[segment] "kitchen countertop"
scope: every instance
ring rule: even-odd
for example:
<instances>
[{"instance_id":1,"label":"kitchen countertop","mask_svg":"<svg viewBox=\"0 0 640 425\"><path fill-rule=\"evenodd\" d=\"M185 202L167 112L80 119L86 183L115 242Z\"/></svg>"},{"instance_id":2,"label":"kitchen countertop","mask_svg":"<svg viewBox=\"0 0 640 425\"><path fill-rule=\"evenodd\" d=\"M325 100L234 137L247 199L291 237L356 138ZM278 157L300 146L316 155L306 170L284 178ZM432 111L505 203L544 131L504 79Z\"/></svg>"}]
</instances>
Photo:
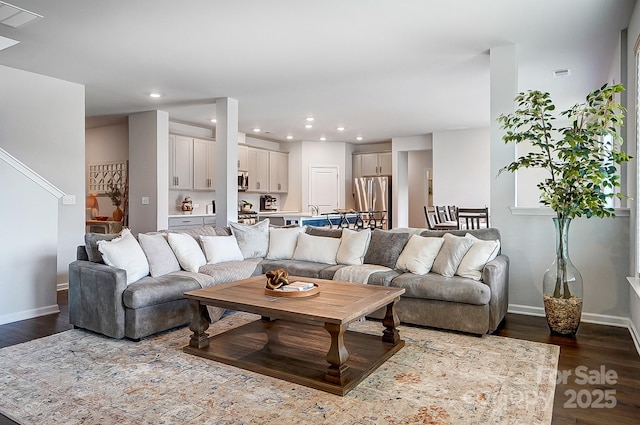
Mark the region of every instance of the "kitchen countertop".
<instances>
[{"instance_id":1,"label":"kitchen countertop","mask_svg":"<svg viewBox=\"0 0 640 425\"><path fill-rule=\"evenodd\" d=\"M169 214L168 217L171 218L176 218L195 217L214 217L217 215L215 214L207 214L204 213L200 214Z\"/></svg>"}]
</instances>

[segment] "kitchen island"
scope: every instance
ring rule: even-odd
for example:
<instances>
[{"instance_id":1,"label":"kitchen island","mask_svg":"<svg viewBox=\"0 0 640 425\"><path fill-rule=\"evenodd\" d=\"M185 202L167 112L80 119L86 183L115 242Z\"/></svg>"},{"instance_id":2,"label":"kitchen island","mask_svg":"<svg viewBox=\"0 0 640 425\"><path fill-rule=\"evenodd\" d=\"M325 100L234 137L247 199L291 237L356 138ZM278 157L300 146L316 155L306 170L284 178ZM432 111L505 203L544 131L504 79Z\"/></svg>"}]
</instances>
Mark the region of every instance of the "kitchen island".
<instances>
[{"instance_id":1,"label":"kitchen island","mask_svg":"<svg viewBox=\"0 0 640 425\"><path fill-rule=\"evenodd\" d=\"M334 228L347 227L351 228L358 227L381 227L382 223L386 225L386 220L381 220L379 217L369 220L369 213L351 212L340 212L324 213L315 215L307 212L285 211L276 211L272 212L258 212L259 220L270 218L270 223L277 226L290 225L298 225L300 226L307 225L319 227L327 227ZM372 217L385 212L375 212ZM366 216L363 221L363 215Z\"/></svg>"}]
</instances>

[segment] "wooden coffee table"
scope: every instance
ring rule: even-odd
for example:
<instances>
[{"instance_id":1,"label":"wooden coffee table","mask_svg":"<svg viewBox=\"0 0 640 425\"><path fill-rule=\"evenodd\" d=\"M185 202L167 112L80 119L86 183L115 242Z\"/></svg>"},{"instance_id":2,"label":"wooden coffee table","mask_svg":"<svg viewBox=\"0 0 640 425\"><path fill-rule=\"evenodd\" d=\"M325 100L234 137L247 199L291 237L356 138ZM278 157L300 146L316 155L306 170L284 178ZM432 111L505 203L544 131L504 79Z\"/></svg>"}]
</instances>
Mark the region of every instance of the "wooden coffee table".
<instances>
[{"instance_id":1,"label":"wooden coffee table","mask_svg":"<svg viewBox=\"0 0 640 425\"><path fill-rule=\"evenodd\" d=\"M185 296L190 302L192 317L190 328L193 333L184 352L339 395L345 395L373 371L405 345L397 329L399 321L395 312L395 305L405 289L357 284L330 280L290 277L290 281L312 282L318 285L319 293L309 297L275 297L264 294L266 277L262 275L238 281L187 292ZM261 319L211 337L206 332L208 326L206 305L259 314ZM384 329L379 336L347 330L349 323L386 306L386 315L382 322Z\"/></svg>"}]
</instances>

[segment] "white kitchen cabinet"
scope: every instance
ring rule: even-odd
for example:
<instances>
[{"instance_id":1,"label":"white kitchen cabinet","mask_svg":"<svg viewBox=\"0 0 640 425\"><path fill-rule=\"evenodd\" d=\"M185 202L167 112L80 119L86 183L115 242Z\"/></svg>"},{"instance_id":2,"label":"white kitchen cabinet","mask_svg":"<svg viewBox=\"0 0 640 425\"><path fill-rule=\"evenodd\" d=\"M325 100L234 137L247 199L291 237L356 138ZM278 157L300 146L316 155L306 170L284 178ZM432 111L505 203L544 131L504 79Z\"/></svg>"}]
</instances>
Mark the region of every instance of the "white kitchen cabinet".
<instances>
[{"instance_id":1,"label":"white kitchen cabinet","mask_svg":"<svg viewBox=\"0 0 640 425\"><path fill-rule=\"evenodd\" d=\"M288 153L269 151L269 193L288 193Z\"/></svg>"},{"instance_id":2,"label":"white kitchen cabinet","mask_svg":"<svg viewBox=\"0 0 640 425\"><path fill-rule=\"evenodd\" d=\"M248 146L240 145L238 147L238 170L241 171L248 171Z\"/></svg>"},{"instance_id":3,"label":"white kitchen cabinet","mask_svg":"<svg viewBox=\"0 0 640 425\"><path fill-rule=\"evenodd\" d=\"M369 176L392 175L392 156L391 152L384 152L382 153L370 153L356 154L353 156L354 162L353 170L354 177L363 176Z\"/></svg>"},{"instance_id":4,"label":"white kitchen cabinet","mask_svg":"<svg viewBox=\"0 0 640 425\"><path fill-rule=\"evenodd\" d=\"M191 189L193 185L193 138L175 135L169 135L169 189Z\"/></svg>"},{"instance_id":5,"label":"white kitchen cabinet","mask_svg":"<svg viewBox=\"0 0 640 425\"><path fill-rule=\"evenodd\" d=\"M215 190L216 146L214 141L198 139L193 139L193 190Z\"/></svg>"},{"instance_id":6,"label":"white kitchen cabinet","mask_svg":"<svg viewBox=\"0 0 640 425\"><path fill-rule=\"evenodd\" d=\"M267 193L269 190L268 177L269 179L269 151L248 147L248 168L249 186L248 191L251 192Z\"/></svg>"}]
</instances>

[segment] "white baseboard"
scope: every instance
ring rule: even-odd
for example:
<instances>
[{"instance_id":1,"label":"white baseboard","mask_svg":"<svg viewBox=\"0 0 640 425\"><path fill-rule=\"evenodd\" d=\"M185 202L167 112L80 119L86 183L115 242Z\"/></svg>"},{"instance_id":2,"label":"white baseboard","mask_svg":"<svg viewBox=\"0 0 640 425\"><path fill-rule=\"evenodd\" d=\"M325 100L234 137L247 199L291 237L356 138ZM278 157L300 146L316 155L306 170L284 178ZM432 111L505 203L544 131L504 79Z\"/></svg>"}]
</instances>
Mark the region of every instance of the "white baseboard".
<instances>
[{"instance_id":1,"label":"white baseboard","mask_svg":"<svg viewBox=\"0 0 640 425\"><path fill-rule=\"evenodd\" d=\"M52 305L35 309L22 311L14 313L4 315L0 315L0 325L19 321L47 315L59 313L60 312L58 304Z\"/></svg>"},{"instance_id":2,"label":"white baseboard","mask_svg":"<svg viewBox=\"0 0 640 425\"><path fill-rule=\"evenodd\" d=\"M598 314L588 313L583 313L581 319L582 322L627 328L630 333L637 351L640 355L640 334L630 319L624 317ZM509 304L508 309L508 313L527 315L533 316L544 317L545 315L543 307L538 307L513 304Z\"/></svg>"},{"instance_id":3,"label":"white baseboard","mask_svg":"<svg viewBox=\"0 0 640 425\"><path fill-rule=\"evenodd\" d=\"M629 329L637 351L640 355L640 334L634 324L633 321L629 320Z\"/></svg>"},{"instance_id":4,"label":"white baseboard","mask_svg":"<svg viewBox=\"0 0 640 425\"><path fill-rule=\"evenodd\" d=\"M57 283L57 291L68 290L69 288L69 283L67 282Z\"/></svg>"}]
</instances>

